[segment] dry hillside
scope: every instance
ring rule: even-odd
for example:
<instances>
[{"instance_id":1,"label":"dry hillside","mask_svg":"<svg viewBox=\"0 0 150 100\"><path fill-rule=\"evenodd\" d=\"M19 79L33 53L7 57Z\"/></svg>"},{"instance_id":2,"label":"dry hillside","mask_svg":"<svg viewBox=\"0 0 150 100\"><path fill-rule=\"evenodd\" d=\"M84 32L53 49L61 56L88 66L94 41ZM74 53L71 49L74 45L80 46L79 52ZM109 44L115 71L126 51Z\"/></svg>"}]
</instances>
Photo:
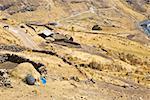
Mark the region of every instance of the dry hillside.
<instances>
[{"instance_id":1,"label":"dry hillside","mask_svg":"<svg viewBox=\"0 0 150 100\"><path fill-rule=\"evenodd\" d=\"M150 0L0 0L0 69L7 69L12 87L13 88L6 88L5 86L1 86L1 76L0 79L0 100L9 100L13 98L15 100L70 100L150 100L150 39L139 26L139 23L145 20L150 20ZM32 74L37 82L42 75L37 67L40 63L47 70L46 77L47 82L45 86L41 83L30 86L23 81L28 74ZM42 38L39 34L42 32L56 33L52 37ZM97 26L99 29L93 29L93 26Z\"/></svg>"}]
</instances>

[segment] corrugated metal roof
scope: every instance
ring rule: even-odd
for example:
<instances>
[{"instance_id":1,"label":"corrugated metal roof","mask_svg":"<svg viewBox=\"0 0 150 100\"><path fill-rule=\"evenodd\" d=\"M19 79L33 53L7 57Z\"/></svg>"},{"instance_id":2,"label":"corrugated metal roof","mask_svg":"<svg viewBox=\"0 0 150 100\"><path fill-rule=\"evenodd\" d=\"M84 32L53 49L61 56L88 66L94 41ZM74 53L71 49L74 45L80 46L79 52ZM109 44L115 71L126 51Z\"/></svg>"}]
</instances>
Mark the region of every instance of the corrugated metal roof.
<instances>
[{"instance_id":1,"label":"corrugated metal roof","mask_svg":"<svg viewBox=\"0 0 150 100\"><path fill-rule=\"evenodd\" d=\"M54 34L54 32L46 29L46 30L41 31L40 33L42 33L46 36L50 36L50 35Z\"/></svg>"}]
</instances>

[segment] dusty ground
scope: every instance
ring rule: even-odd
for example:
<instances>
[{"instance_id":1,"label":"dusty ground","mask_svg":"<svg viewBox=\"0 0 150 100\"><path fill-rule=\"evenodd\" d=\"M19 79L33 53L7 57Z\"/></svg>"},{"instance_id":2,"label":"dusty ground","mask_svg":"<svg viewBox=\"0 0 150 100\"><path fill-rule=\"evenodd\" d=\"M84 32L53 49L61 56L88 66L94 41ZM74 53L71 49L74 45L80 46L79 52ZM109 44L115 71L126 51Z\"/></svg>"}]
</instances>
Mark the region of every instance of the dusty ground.
<instances>
[{"instance_id":1,"label":"dusty ground","mask_svg":"<svg viewBox=\"0 0 150 100\"><path fill-rule=\"evenodd\" d=\"M47 80L47 84L38 86L30 86L14 76L11 77L13 88L0 88L0 100L9 100L13 98L15 100L42 100L40 99L49 100L150 100L150 57L149 38L138 27L138 23L148 18L150 9L149 4L143 3L142 9L146 9L145 12L138 9L133 5L129 5L123 0L77 0L27 0L28 2L21 3L19 0L14 4L18 6L12 6L5 10L0 12L0 44L7 45L12 45L24 47L28 49L21 52L15 52L10 50L0 49L0 54L15 54L19 56L24 57L33 61L43 63L46 67L48 71ZM72 36L76 42L81 44L81 48L75 48L59 45L56 43L46 43L46 41L37 34L47 27L31 25L32 28L27 26L26 24L31 22L43 24L50 22L58 22L59 24L57 27L49 26L48 27L54 28L54 31ZM10 73L19 64L7 62L8 63L0 63L0 68L6 68L10 70ZM30 49L45 50L56 52L59 56L35 52ZM21 9L24 3L34 7L35 11L25 11ZM102 29L101 31L91 31L94 24L98 24ZM13 0L9 1L0 0L1 5L14 2ZM9 26L9 28L4 28L4 26ZM24 29L20 27L24 25Z\"/></svg>"}]
</instances>

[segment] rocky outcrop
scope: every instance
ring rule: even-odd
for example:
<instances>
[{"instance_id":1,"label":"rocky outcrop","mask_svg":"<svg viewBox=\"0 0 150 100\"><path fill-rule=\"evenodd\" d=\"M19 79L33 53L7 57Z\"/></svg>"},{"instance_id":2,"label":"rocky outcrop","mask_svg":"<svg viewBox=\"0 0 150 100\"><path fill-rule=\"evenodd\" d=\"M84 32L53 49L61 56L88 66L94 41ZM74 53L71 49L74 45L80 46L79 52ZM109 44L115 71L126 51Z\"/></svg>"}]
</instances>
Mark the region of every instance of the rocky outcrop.
<instances>
[{"instance_id":1,"label":"rocky outcrop","mask_svg":"<svg viewBox=\"0 0 150 100\"><path fill-rule=\"evenodd\" d=\"M12 70L11 75L16 78L18 78L22 80L25 79L26 76L28 75L32 75L34 78L38 80L39 78L40 80L40 73L38 72L37 71L32 64L28 63L22 63L20 64L15 68Z\"/></svg>"},{"instance_id":2,"label":"rocky outcrop","mask_svg":"<svg viewBox=\"0 0 150 100\"><path fill-rule=\"evenodd\" d=\"M17 55L11 54L13 55L9 54L3 54L5 55L0 55L0 63L7 62L7 61L19 64L27 62L33 65L36 70L42 75L46 76L47 72L46 68L45 68L44 64L35 62L29 59L22 57L21 57Z\"/></svg>"},{"instance_id":3,"label":"rocky outcrop","mask_svg":"<svg viewBox=\"0 0 150 100\"><path fill-rule=\"evenodd\" d=\"M10 79L10 77L7 70L5 69L0 69L0 87L6 87L11 88L12 87Z\"/></svg>"},{"instance_id":4,"label":"rocky outcrop","mask_svg":"<svg viewBox=\"0 0 150 100\"><path fill-rule=\"evenodd\" d=\"M144 7L145 4L149 4L150 2L149 0L126 0L126 1L129 5L133 7L133 9L134 9L141 12L145 12L146 10Z\"/></svg>"},{"instance_id":5,"label":"rocky outcrop","mask_svg":"<svg viewBox=\"0 0 150 100\"><path fill-rule=\"evenodd\" d=\"M13 45L8 45L0 44L0 52L1 50L5 51L3 50L15 52L20 52L25 50L25 48Z\"/></svg>"}]
</instances>

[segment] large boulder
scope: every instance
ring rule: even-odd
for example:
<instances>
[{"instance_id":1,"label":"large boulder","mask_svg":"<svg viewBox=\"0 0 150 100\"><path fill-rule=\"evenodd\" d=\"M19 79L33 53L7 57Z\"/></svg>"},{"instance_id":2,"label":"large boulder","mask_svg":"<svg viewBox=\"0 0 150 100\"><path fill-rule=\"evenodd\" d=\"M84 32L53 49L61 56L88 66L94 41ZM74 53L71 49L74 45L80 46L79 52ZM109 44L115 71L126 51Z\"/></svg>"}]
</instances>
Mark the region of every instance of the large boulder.
<instances>
[{"instance_id":1,"label":"large boulder","mask_svg":"<svg viewBox=\"0 0 150 100\"><path fill-rule=\"evenodd\" d=\"M94 25L92 28L92 30L96 30L99 31L103 29L98 25Z\"/></svg>"},{"instance_id":2,"label":"large boulder","mask_svg":"<svg viewBox=\"0 0 150 100\"><path fill-rule=\"evenodd\" d=\"M32 64L28 63L22 63L20 64L15 68L11 71L11 75L16 78L22 79L22 80L26 78L27 75L32 75L36 80L40 79L40 73L36 70Z\"/></svg>"}]
</instances>

